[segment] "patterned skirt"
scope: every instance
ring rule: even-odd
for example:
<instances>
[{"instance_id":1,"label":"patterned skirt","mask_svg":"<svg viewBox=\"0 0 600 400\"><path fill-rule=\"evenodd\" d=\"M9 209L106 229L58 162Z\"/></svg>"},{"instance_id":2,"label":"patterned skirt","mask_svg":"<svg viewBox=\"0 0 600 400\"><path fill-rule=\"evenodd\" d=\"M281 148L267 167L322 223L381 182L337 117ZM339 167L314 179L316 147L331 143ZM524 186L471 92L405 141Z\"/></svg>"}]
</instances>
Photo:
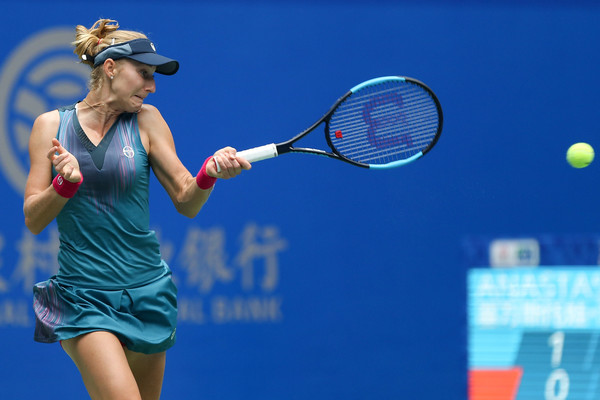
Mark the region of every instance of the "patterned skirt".
<instances>
[{"instance_id":1,"label":"patterned skirt","mask_svg":"<svg viewBox=\"0 0 600 400\"><path fill-rule=\"evenodd\" d=\"M106 290L69 286L59 283L55 276L34 286L34 309L36 321L34 340L39 342L50 343L64 340L95 331L106 331L114 333L128 350L149 354L164 351L174 345L177 317L177 289L172 280L170 271L166 271L160 278L140 287L115 290Z\"/></svg>"}]
</instances>

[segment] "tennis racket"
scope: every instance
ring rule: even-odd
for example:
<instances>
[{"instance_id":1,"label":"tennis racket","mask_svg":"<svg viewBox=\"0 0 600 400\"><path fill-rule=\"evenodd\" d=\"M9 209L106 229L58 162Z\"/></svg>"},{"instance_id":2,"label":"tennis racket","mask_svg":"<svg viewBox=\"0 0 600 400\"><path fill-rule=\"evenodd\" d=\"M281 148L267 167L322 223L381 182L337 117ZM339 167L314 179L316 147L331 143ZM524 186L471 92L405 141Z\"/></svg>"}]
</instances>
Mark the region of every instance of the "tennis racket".
<instances>
[{"instance_id":1,"label":"tennis racket","mask_svg":"<svg viewBox=\"0 0 600 400\"><path fill-rule=\"evenodd\" d=\"M443 117L441 105L433 91L420 81L408 77L388 76L368 80L354 87L338 100L324 116L307 129L289 140L277 144L273 143L241 151L236 154L252 162L272 158L284 153L304 153L320 155L346 162L356 166L374 169L386 169L405 165L420 158L432 149L438 140L442 131ZM320 124L324 124L325 136L330 151L310 148L294 147L296 142L315 130Z\"/></svg>"}]
</instances>

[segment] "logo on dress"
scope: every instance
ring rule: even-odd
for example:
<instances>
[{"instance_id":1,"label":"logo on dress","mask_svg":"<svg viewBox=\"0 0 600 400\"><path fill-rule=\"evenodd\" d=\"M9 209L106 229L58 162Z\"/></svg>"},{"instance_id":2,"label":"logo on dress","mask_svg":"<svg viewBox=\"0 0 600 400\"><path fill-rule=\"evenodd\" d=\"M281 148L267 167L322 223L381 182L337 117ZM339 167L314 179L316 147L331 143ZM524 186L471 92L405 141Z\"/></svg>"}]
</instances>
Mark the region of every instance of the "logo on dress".
<instances>
[{"instance_id":1,"label":"logo on dress","mask_svg":"<svg viewBox=\"0 0 600 400\"><path fill-rule=\"evenodd\" d=\"M123 147L123 154L128 158L133 158L135 153L132 147L127 145L128 146Z\"/></svg>"}]
</instances>

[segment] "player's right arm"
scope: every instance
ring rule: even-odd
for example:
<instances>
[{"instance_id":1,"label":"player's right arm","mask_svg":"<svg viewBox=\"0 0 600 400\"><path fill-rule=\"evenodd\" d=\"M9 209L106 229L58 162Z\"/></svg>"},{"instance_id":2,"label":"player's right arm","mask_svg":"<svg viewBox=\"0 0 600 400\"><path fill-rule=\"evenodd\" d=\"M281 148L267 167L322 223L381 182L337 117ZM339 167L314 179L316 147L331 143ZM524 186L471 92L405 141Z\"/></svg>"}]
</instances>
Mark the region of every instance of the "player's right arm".
<instances>
[{"instance_id":1,"label":"player's right arm","mask_svg":"<svg viewBox=\"0 0 600 400\"><path fill-rule=\"evenodd\" d=\"M54 154L61 149L66 152L55 138L61 120L57 110L40 115L34 122L29 142L30 169L25 190L23 207L26 225L32 233L38 234L55 219L68 200L57 193L52 186L52 159L58 157ZM63 159L71 157L76 165L76 171L79 175L79 166L74 157L67 152Z\"/></svg>"}]
</instances>

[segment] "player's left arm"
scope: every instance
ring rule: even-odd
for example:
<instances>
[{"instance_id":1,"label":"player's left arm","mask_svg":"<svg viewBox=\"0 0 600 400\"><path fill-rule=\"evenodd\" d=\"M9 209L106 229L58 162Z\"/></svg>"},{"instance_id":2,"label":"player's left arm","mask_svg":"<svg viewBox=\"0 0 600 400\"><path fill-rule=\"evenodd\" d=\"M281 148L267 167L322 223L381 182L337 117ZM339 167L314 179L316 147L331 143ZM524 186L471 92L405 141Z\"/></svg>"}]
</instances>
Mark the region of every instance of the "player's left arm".
<instances>
[{"instance_id":1,"label":"player's left arm","mask_svg":"<svg viewBox=\"0 0 600 400\"><path fill-rule=\"evenodd\" d=\"M150 105L144 105L138 116L141 137L148 154L150 164L157 178L168 194L178 211L185 216L192 218L196 216L209 197L213 187L203 190L198 186L196 176L191 174L181 161L177 155L173 136L166 122L158 110ZM212 159L206 163L206 174L211 177L225 179L239 175L242 169L249 169L250 165L246 160L238 160L235 149L229 147L219 150L215 154L219 163L220 171L217 171L217 165ZM204 157L201 157L200 163L204 161Z\"/></svg>"}]
</instances>

